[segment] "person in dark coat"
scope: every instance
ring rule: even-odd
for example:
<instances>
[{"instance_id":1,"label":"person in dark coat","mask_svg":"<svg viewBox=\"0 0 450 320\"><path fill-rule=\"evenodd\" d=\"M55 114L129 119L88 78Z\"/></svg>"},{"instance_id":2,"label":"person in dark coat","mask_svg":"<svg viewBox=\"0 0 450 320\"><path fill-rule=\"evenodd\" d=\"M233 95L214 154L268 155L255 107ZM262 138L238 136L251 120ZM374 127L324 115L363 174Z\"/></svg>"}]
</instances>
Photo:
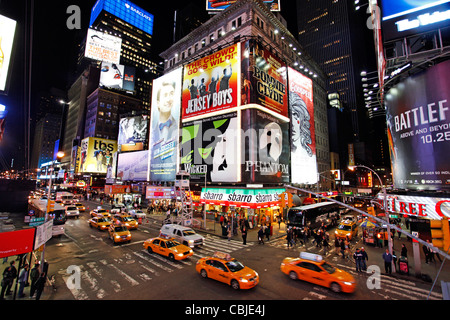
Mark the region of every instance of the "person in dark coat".
<instances>
[{"instance_id":1,"label":"person in dark coat","mask_svg":"<svg viewBox=\"0 0 450 320\"><path fill-rule=\"evenodd\" d=\"M43 271L40 275L40 276L36 283L36 300L40 300L41 295L44 289L46 282L46 275Z\"/></svg>"}]
</instances>

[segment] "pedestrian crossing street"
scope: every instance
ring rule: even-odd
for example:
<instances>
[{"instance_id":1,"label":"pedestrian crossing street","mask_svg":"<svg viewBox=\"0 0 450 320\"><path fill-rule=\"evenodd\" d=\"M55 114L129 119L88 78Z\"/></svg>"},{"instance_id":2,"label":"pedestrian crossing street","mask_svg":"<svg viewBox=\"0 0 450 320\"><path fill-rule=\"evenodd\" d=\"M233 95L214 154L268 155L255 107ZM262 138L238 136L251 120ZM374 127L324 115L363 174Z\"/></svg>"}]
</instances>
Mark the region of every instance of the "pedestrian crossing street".
<instances>
[{"instance_id":1,"label":"pedestrian crossing street","mask_svg":"<svg viewBox=\"0 0 450 320\"><path fill-rule=\"evenodd\" d=\"M254 243L249 243L245 245L238 241L224 239L207 235L205 243L202 247L194 249L194 255L189 259L178 261L171 261L166 257L155 254L150 254L144 249L137 251L127 251L121 258L108 259L104 259L97 261L90 261L71 269L60 269L57 274L61 276L64 283L76 300L94 300L109 299L121 291L147 283L158 277L163 276L188 267L193 269L198 259L212 255L218 251L231 254L235 251L251 247ZM80 276L77 278L73 270L78 268Z\"/></svg>"}]
</instances>

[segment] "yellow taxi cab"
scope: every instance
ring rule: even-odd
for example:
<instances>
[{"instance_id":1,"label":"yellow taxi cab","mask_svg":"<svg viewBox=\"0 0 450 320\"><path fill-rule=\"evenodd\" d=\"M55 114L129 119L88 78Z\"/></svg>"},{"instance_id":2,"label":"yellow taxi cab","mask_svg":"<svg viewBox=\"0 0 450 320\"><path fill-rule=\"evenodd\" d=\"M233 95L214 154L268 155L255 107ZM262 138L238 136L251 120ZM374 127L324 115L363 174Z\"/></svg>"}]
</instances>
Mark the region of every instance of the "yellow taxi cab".
<instances>
[{"instance_id":1,"label":"yellow taxi cab","mask_svg":"<svg viewBox=\"0 0 450 320\"><path fill-rule=\"evenodd\" d=\"M259 276L257 272L246 266L245 266L240 262L229 255L221 252L217 252L212 256L199 259L196 265L196 271L204 278L210 278L230 285L234 289L250 289L256 286L259 282Z\"/></svg>"},{"instance_id":2,"label":"yellow taxi cab","mask_svg":"<svg viewBox=\"0 0 450 320\"><path fill-rule=\"evenodd\" d=\"M347 220L343 220L338 226L335 231L335 236L340 239L344 239L348 238L348 240L350 240L357 235L358 231L358 227L355 221Z\"/></svg>"},{"instance_id":3,"label":"yellow taxi cab","mask_svg":"<svg viewBox=\"0 0 450 320\"><path fill-rule=\"evenodd\" d=\"M101 216L111 218L111 215L107 209L99 208L95 209L90 212L91 217L97 216Z\"/></svg>"},{"instance_id":4,"label":"yellow taxi cab","mask_svg":"<svg viewBox=\"0 0 450 320\"><path fill-rule=\"evenodd\" d=\"M108 217L102 217L96 216L98 217L92 217L92 218L88 220L89 226L92 228L96 228L99 230L104 230L108 229L112 222Z\"/></svg>"},{"instance_id":5,"label":"yellow taxi cab","mask_svg":"<svg viewBox=\"0 0 450 320\"><path fill-rule=\"evenodd\" d=\"M148 250L149 253L157 253L161 255L165 256L172 260L183 260L193 255L193 250L190 248L180 243L172 238L161 237L152 238L147 240L143 243L143 247Z\"/></svg>"},{"instance_id":6,"label":"yellow taxi cab","mask_svg":"<svg viewBox=\"0 0 450 320\"><path fill-rule=\"evenodd\" d=\"M301 252L299 258L286 257L281 264L281 271L292 279L295 280L301 280L325 287L329 288L334 292L340 292L351 293L355 291L356 287L356 282L352 275L342 270L337 268L323 260L322 256L316 254L305 252Z\"/></svg>"},{"instance_id":7,"label":"yellow taxi cab","mask_svg":"<svg viewBox=\"0 0 450 320\"><path fill-rule=\"evenodd\" d=\"M114 223L120 223L124 225L129 229L127 230L136 229L137 229L139 224L138 223L138 222L129 215L127 214L125 214L121 213L123 214L118 214L114 215L113 220Z\"/></svg>"},{"instance_id":8,"label":"yellow taxi cab","mask_svg":"<svg viewBox=\"0 0 450 320\"><path fill-rule=\"evenodd\" d=\"M126 226L119 224L114 224L114 223L109 226L108 232L109 230L109 237L113 242L115 244L121 242L130 242L131 240L131 234L129 230L128 230Z\"/></svg>"},{"instance_id":9,"label":"yellow taxi cab","mask_svg":"<svg viewBox=\"0 0 450 320\"><path fill-rule=\"evenodd\" d=\"M86 210L84 205L81 203L75 203L74 205L77 207L80 212L84 212Z\"/></svg>"}]
</instances>

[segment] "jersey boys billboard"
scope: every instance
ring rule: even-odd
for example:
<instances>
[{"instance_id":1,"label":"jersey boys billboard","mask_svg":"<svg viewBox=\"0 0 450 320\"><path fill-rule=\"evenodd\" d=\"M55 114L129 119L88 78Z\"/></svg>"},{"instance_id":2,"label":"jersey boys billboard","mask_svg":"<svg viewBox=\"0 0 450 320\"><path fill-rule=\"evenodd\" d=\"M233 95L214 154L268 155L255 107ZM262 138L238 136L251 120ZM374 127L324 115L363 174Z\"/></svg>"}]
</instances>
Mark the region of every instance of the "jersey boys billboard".
<instances>
[{"instance_id":1,"label":"jersey boys billboard","mask_svg":"<svg viewBox=\"0 0 450 320\"><path fill-rule=\"evenodd\" d=\"M440 190L445 189L450 189L450 164L449 160L450 148L450 81L448 77L450 70L450 61L446 61L432 67L417 75L409 78L391 89L386 95L388 134L391 155L394 183L395 188Z\"/></svg>"},{"instance_id":2,"label":"jersey boys billboard","mask_svg":"<svg viewBox=\"0 0 450 320\"><path fill-rule=\"evenodd\" d=\"M240 44L238 43L195 61L189 64L184 67L184 79L182 101L182 118L185 119L203 115L208 113L227 109L238 106L239 88L238 84L240 69Z\"/></svg>"}]
</instances>

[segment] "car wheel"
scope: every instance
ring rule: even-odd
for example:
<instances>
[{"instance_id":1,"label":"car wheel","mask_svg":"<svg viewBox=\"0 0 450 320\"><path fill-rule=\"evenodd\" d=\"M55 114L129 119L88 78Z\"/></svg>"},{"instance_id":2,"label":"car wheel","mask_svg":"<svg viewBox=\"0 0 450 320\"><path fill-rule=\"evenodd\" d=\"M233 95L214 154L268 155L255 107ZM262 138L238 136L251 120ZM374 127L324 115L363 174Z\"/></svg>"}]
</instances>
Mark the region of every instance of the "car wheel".
<instances>
[{"instance_id":1,"label":"car wheel","mask_svg":"<svg viewBox=\"0 0 450 320\"><path fill-rule=\"evenodd\" d=\"M152 254L153 252L152 248L151 248L149 245L147 249L148 253Z\"/></svg>"},{"instance_id":2,"label":"car wheel","mask_svg":"<svg viewBox=\"0 0 450 320\"><path fill-rule=\"evenodd\" d=\"M339 284L334 282L332 283L331 283L330 287L331 291L336 292L334 293L338 293L341 292L341 288Z\"/></svg>"},{"instance_id":3,"label":"car wheel","mask_svg":"<svg viewBox=\"0 0 450 320\"><path fill-rule=\"evenodd\" d=\"M290 279L295 280L299 279L298 278L298 276L296 272L292 271L290 271L289 274Z\"/></svg>"},{"instance_id":4,"label":"car wheel","mask_svg":"<svg viewBox=\"0 0 450 320\"><path fill-rule=\"evenodd\" d=\"M169 254L169 256L168 256L171 261L174 261L175 259L173 254Z\"/></svg>"},{"instance_id":5,"label":"car wheel","mask_svg":"<svg viewBox=\"0 0 450 320\"><path fill-rule=\"evenodd\" d=\"M200 271L200 275L204 278L207 278L208 277L207 272L205 269L203 269Z\"/></svg>"},{"instance_id":6,"label":"car wheel","mask_svg":"<svg viewBox=\"0 0 450 320\"><path fill-rule=\"evenodd\" d=\"M232 288L236 290L240 289L239 282L236 280L232 280L230 284Z\"/></svg>"}]
</instances>

